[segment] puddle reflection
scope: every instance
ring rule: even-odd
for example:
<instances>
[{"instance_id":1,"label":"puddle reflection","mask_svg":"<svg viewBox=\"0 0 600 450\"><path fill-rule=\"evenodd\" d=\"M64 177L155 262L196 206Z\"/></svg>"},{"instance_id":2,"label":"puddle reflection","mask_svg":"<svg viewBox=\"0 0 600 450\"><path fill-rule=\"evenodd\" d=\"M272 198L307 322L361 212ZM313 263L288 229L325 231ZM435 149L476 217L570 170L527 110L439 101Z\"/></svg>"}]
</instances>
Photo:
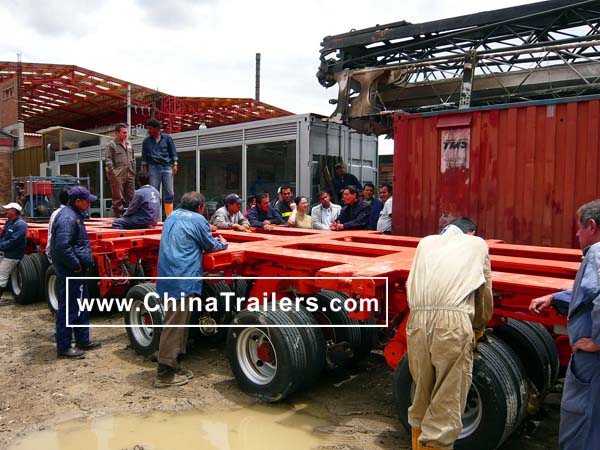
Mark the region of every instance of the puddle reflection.
<instances>
[{"instance_id":1,"label":"puddle reflection","mask_svg":"<svg viewBox=\"0 0 600 450\"><path fill-rule=\"evenodd\" d=\"M147 416L107 416L86 422L65 422L50 430L35 432L16 442L9 450L196 450L309 450L328 443L327 434L315 432L315 428L330 425L326 421L287 407L271 405L258 405L252 407L234 410L203 412L167 413L157 413Z\"/></svg>"}]
</instances>

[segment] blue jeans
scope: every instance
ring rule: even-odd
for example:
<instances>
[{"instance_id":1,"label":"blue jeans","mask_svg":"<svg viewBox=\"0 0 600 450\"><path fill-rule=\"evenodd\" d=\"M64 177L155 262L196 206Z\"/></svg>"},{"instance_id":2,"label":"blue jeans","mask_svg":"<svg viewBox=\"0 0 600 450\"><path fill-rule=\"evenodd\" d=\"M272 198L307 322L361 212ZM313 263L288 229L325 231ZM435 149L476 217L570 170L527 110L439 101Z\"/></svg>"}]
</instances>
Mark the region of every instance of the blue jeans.
<instances>
[{"instance_id":1,"label":"blue jeans","mask_svg":"<svg viewBox=\"0 0 600 450\"><path fill-rule=\"evenodd\" d=\"M172 166L149 165L150 177L150 184L156 189L160 191L161 182L163 187L164 203L174 203L173 175Z\"/></svg>"},{"instance_id":2,"label":"blue jeans","mask_svg":"<svg viewBox=\"0 0 600 450\"><path fill-rule=\"evenodd\" d=\"M66 327L67 318L66 309L67 301L69 304L69 325L89 325L89 311L85 310L81 311L79 309L78 298L87 298L88 296L86 280L70 280L69 287L69 298L66 297L66 277L81 277L86 275L81 272L78 273L67 271L57 266L58 309L56 317L56 342L58 351L64 351L70 349L73 335L74 335L77 345L89 343L89 327Z\"/></svg>"}]
</instances>

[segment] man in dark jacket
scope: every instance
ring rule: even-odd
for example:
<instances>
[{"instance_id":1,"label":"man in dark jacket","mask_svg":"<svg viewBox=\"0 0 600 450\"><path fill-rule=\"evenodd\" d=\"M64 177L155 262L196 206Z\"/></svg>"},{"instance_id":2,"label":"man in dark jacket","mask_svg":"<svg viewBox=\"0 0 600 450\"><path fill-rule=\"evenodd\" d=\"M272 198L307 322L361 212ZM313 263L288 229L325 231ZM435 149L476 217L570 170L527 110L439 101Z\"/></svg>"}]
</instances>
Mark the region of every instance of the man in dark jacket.
<instances>
[{"instance_id":1,"label":"man in dark jacket","mask_svg":"<svg viewBox=\"0 0 600 450\"><path fill-rule=\"evenodd\" d=\"M52 230L51 255L57 274L58 308L56 319L56 333L57 353L59 358L84 358L84 351L99 347L100 343L89 341L89 327L77 327L71 328L71 325L89 325L89 311L84 308L80 309L78 299L88 299L87 284L85 279L70 279L67 299L66 284L67 277L84 277L93 264L93 260L91 248L84 222L84 214L89 208L91 203L98 198L93 195L83 186L75 186L69 190L69 205L61 210L55 219ZM75 336L76 348L71 348L72 336ZM68 304L68 319L67 316L67 302Z\"/></svg>"},{"instance_id":2,"label":"man in dark jacket","mask_svg":"<svg viewBox=\"0 0 600 450\"><path fill-rule=\"evenodd\" d=\"M136 190L132 200L124 215L120 218L113 221L112 227L118 229L143 229L155 226L159 221L161 205L160 194L154 187L149 184L150 174L144 171L137 172L137 178L139 189Z\"/></svg>"},{"instance_id":3,"label":"man in dark jacket","mask_svg":"<svg viewBox=\"0 0 600 450\"><path fill-rule=\"evenodd\" d=\"M7 220L0 235L0 250L3 254L0 258L0 297L6 288L11 272L23 257L25 252L26 242L26 234L28 226L21 216L22 207L16 203L10 203L2 207L6 210Z\"/></svg>"},{"instance_id":4,"label":"man in dark jacket","mask_svg":"<svg viewBox=\"0 0 600 450\"><path fill-rule=\"evenodd\" d=\"M256 194L256 204L250 211L248 215L248 219L252 227L261 228L269 230L275 225L282 225L286 224L282 217L280 211L271 207L268 193Z\"/></svg>"},{"instance_id":5,"label":"man in dark jacket","mask_svg":"<svg viewBox=\"0 0 600 450\"><path fill-rule=\"evenodd\" d=\"M330 225L330 229L333 231L350 230L364 230L369 229L369 225L371 212L371 206L364 201L358 198L359 191L357 187L353 186L347 186L343 191L342 195L345 206L342 209L336 221Z\"/></svg>"},{"instance_id":6,"label":"man in dark jacket","mask_svg":"<svg viewBox=\"0 0 600 450\"><path fill-rule=\"evenodd\" d=\"M335 177L333 178L334 192L335 196L334 201L340 200L338 201L341 203L343 199L343 189L348 186L353 186L359 191L363 189L358 179L352 173L347 173L343 164L339 163L335 165Z\"/></svg>"},{"instance_id":7,"label":"man in dark jacket","mask_svg":"<svg viewBox=\"0 0 600 450\"><path fill-rule=\"evenodd\" d=\"M373 230L377 230L377 224L379 217L384 205L382 201L378 199L375 195L375 188L374 184L370 182L365 182L363 189L363 197L364 201L370 205L371 209L370 222L369 229Z\"/></svg>"}]
</instances>

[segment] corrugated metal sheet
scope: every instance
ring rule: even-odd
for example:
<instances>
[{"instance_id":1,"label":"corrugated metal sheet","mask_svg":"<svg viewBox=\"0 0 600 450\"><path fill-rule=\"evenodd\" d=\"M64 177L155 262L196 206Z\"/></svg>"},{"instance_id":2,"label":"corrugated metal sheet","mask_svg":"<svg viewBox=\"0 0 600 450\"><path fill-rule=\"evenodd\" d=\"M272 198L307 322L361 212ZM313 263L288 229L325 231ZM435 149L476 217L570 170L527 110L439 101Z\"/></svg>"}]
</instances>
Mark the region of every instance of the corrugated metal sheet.
<instances>
[{"instance_id":1,"label":"corrugated metal sheet","mask_svg":"<svg viewBox=\"0 0 600 450\"><path fill-rule=\"evenodd\" d=\"M577 247L576 230L576 212L579 205L600 197L600 158L599 153L600 99L573 99L572 101L538 102L492 108L473 109L459 112L418 115L397 115L395 119L394 192L394 234L420 236L435 233L451 218L460 215L468 215L478 222L480 235L519 244L570 247ZM442 157L444 146L451 149L451 156ZM459 155L465 144L469 147L465 155ZM460 141L466 136L466 144Z\"/></svg>"}]
</instances>

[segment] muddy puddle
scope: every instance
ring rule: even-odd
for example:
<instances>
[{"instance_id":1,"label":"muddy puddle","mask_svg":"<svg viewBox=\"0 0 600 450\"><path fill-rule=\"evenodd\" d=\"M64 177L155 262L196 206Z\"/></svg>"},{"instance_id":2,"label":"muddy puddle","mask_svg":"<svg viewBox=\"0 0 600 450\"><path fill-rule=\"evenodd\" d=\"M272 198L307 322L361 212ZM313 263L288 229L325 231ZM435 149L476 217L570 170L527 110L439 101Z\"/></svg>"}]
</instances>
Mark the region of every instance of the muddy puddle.
<instances>
[{"instance_id":1,"label":"muddy puddle","mask_svg":"<svg viewBox=\"0 0 600 450\"><path fill-rule=\"evenodd\" d=\"M301 406L294 408L272 405L258 405L247 408L223 411L172 413L156 413L146 416L109 415L86 422L74 421L61 424L52 429L32 433L16 441L8 450L193 450L305 450L318 448L331 442L325 432L319 432L319 427L327 427L331 423L305 413Z\"/></svg>"}]
</instances>

